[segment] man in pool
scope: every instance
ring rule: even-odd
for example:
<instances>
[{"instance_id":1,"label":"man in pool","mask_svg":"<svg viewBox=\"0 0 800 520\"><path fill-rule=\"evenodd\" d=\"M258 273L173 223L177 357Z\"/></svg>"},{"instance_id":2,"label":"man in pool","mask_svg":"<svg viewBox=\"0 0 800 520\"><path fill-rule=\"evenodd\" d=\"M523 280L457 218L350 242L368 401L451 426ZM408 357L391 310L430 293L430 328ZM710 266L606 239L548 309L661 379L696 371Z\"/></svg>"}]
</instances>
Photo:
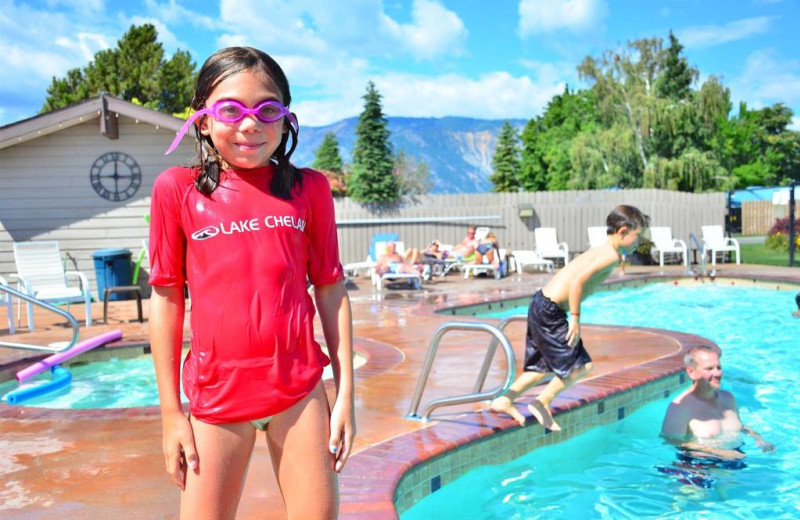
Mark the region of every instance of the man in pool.
<instances>
[{"instance_id":1,"label":"man in pool","mask_svg":"<svg viewBox=\"0 0 800 520\"><path fill-rule=\"evenodd\" d=\"M720 389L722 374L719 349L708 345L702 345L691 348L684 358L686 372L692 383L691 387L676 397L668 407L662 426L662 436L696 458L712 458L724 460L734 460L744 458L745 454L739 449L742 443L741 432L748 434L755 439L757 445L765 452L775 452L775 446L765 440L756 432L742 424L739 416L737 402L732 394Z\"/></svg>"},{"instance_id":2,"label":"man in pool","mask_svg":"<svg viewBox=\"0 0 800 520\"><path fill-rule=\"evenodd\" d=\"M633 206L620 205L607 216L607 240L604 245L590 249L573 260L562 269L540 290L533 297L529 308L524 367L524 372L510 387L507 393L493 400L490 406L490 411L508 414L524 426L526 419L512 403L517 397L552 373L553 377L544 389L528 406L529 411L545 428L555 431L561 429L554 419L550 410L550 404L556 396L592 369L591 358L583 346L580 327L580 305L611 273L624 254L632 252L637 246L640 234L648 227L649 218Z\"/></svg>"}]
</instances>

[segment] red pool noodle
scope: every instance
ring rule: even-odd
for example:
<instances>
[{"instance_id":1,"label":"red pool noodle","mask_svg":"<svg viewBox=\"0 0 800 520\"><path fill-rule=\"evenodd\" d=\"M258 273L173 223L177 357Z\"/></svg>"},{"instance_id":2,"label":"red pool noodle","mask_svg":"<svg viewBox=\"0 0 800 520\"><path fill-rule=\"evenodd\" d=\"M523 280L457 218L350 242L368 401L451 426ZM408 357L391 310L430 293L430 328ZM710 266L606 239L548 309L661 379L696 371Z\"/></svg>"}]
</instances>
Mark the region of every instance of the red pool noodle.
<instances>
[{"instance_id":1,"label":"red pool noodle","mask_svg":"<svg viewBox=\"0 0 800 520\"><path fill-rule=\"evenodd\" d=\"M66 351L54 354L16 373L16 380L22 381L34 376L64 361L87 351L98 346L121 339L122 335L122 330L115 330L101 334L95 337L79 342Z\"/></svg>"}]
</instances>

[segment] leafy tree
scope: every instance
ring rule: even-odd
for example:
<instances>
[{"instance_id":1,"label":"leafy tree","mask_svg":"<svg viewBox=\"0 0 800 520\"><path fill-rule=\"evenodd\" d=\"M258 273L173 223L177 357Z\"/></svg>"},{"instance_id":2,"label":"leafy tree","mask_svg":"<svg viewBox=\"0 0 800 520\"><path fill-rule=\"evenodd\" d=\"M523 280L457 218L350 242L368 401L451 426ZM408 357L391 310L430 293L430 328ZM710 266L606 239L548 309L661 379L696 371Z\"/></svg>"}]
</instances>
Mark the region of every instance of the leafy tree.
<instances>
[{"instance_id":1,"label":"leafy tree","mask_svg":"<svg viewBox=\"0 0 800 520\"><path fill-rule=\"evenodd\" d=\"M132 26L118 42L116 48L103 50L95 54L93 61L82 69L71 69L65 78L54 78L47 90L47 97L40 112L45 112L70 105L97 96L103 92L128 101L139 99L145 107L169 113L182 112L190 103L193 95L195 79L195 66L188 52L178 51L168 60L164 60L163 45L157 41L157 32L154 26L146 24L141 26Z\"/></svg>"},{"instance_id":2,"label":"leafy tree","mask_svg":"<svg viewBox=\"0 0 800 520\"><path fill-rule=\"evenodd\" d=\"M371 80L363 97L365 101L364 109L360 115L356 130L357 139L353 151L353 170L348 187L348 192L353 199L365 203L395 203L400 197L399 187L393 169L394 164L387 121L382 112L381 97Z\"/></svg>"},{"instance_id":3,"label":"leafy tree","mask_svg":"<svg viewBox=\"0 0 800 520\"><path fill-rule=\"evenodd\" d=\"M433 186L433 184L430 179L430 172L429 165L423 160L419 159L415 156L410 156L403 150L399 150L395 158L394 171L398 186L401 196L413 198L429 193Z\"/></svg>"},{"instance_id":4,"label":"leafy tree","mask_svg":"<svg viewBox=\"0 0 800 520\"><path fill-rule=\"evenodd\" d=\"M343 168L343 162L339 152L339 144L334 132L327 132L324 136L322 142L315 152L315 158L312 164L312 167L319 170L324 170L332 172L341 173Z\"/></svg>"},{"instance_id":5,"label":"leafy tree","mask_svg":"<svg viewBox=\"0 0 800 520\"><path fill-rule=\"evenodd\" d=\"M516 192L521 185L519 180L520 160L519 139L516 131L511 125L509 121L505 121L502 126L499 134L496 149L492 160L493 168L493 172L488 179L494 186L492 191L501 192Z\"/></svg>"},{"instance_id":6,"label":"leafy tree","mask_svg":"<svg viewBox=\"0 0 800 520\"><path fill-rule=\"evenodd\" d=\"M588 131L596 128L598 119L595 99L591 91L581 90L572 93L566 86L564 93L553 97L549 103L544 114L530 121L522 132L522 145L520 171L519 177L521 186L527 191L547 190L562 190L570 187L570 179L574 177L574 165L571 159L572 140L583 131Z\"/></svg>"}]
</instances>

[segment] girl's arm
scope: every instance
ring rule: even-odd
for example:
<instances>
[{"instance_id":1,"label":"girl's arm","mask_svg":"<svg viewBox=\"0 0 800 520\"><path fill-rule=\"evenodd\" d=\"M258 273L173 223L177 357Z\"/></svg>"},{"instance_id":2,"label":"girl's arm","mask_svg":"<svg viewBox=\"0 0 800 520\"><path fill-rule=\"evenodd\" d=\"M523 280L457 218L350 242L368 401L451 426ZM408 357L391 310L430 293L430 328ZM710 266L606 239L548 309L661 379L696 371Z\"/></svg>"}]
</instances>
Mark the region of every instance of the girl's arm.
<instances>
[{"instance_id":1,"label":"girl's arm","mask_svg":"<svg viewBox=\"0 0 800 520\"><path fill-rule=\"evenodd\" d=\"M323 332L331 360L336 388L336 397L331 414L331 435L329 444L331 452L336 455L335 469L338 473L343 469L352 449L356 430L354 407L353 359L352 336L352 324L350 303L344 283L340 281L332 284L314 286L315 301L323 328Z\"/></svg>"},{"instance_id":2,"label":"girl's arm","mask_svg":"<svg viewBox=\"0 0 800 520\"><path fill-rule=\"evenodd\" d=\"M191 425L181 406L179 377L182 348L185 304L183 287L154 286L150 302L150 337L151 349L155 367L162 419L163 448L167 471L180 489L184 489L187 468L193 469L197 468L198 462Z\"/></svg>"}]
</instances>

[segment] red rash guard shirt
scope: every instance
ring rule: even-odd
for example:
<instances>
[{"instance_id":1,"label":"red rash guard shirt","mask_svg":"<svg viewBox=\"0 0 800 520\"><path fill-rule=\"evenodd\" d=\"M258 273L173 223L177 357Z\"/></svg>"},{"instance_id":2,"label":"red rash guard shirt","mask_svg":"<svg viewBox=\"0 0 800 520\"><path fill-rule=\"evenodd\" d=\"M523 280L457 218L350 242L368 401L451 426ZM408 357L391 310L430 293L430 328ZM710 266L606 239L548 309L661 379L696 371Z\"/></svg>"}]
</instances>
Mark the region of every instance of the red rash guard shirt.
<instances>
[{"instance_id":1,"label":"red rash guard shirt","mask_svg":"<svg viewBox=\"0 0 800 520\"><path fill-rule=\"evenodd\" d=\"M193 187L197 171L183 166L165 170L156 180L152 194L150 236L150 285L182 288L187 281L191 298L191 348L184 362L182 381L194 417L209 423L229 423L256 420L282 412L307 395L320 380L323 367L330 362L314 339L313 320L316 310L307 289L307 278L314 286L335 283L344 279L339 257L333 203L328 181L319 171L302 170L303 184L293 188L291 201L271 195L272 166L254 170L222 172L219 187L208 197Z\"/></svg>"}]
</instances>

